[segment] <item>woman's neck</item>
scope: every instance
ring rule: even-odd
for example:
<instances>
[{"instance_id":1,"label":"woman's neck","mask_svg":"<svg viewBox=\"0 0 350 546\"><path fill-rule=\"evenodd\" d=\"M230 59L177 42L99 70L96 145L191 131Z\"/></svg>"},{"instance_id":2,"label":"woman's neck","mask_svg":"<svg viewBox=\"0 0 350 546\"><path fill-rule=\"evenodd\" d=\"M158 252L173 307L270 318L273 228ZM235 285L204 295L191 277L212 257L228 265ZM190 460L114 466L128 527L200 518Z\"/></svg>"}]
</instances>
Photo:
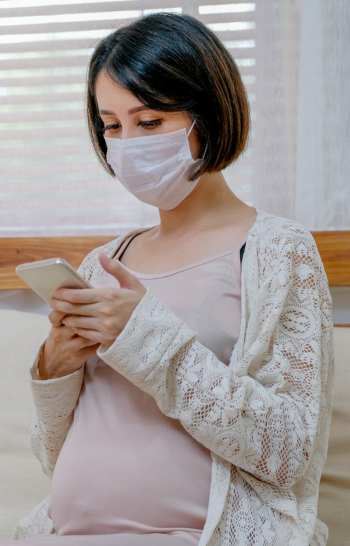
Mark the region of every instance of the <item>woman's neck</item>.
<instances>
[{"instance_id":1,"label":"woman's neck","mask_svg":"<svg viewBox=\"0 0 350 546\"><path fill-rule=\"evenodd\" d=\"M256 216L255 210L244 203L232 192L224 178L222 172L216 172L212 173L204 173L192 192L175 208L171 210L159 210L160 216L160 225L154 228L154 236L163 238L164 237L169 238L176 237L176 239L206 230L219 228L228 224L235 224L240 225L244 222L252 223Z\"/></svg>"}]
</instances>

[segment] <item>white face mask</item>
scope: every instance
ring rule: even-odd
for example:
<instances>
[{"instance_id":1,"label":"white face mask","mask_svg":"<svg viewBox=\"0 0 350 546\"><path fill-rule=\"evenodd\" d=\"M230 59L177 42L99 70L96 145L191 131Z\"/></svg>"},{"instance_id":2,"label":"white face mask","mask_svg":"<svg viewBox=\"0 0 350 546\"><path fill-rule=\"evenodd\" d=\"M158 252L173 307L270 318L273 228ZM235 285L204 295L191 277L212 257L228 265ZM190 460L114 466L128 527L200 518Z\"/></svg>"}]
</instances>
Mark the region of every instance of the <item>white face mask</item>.
<instances>
[{"instance_id":1,"label":"white face mask","mask_svg":"<svg viewBox=\"0 0 350 546\"><path fill-rule=\"evenodd\" d=\"M106 158L108 163L112 168L116 176L127 190L141 201L165 210L173 209L188 196L200 179L190 182L189 178L204 160L202 159L193 160L190 149L188 137L195 123L194 121L187 136L185 128L169 133L132 138L123 140L115 138L104 137L108 148Z\"/></svg>"}]
</instances>

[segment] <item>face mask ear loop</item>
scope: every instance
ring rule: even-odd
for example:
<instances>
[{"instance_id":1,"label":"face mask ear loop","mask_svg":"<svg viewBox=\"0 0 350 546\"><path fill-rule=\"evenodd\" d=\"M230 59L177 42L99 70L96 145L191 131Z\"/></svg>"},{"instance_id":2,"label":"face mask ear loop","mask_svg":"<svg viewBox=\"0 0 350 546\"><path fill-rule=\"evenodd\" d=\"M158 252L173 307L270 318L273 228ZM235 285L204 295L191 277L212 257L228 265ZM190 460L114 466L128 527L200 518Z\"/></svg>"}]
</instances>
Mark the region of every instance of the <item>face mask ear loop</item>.
<instances>
[{"instance_id":1,"label":"face mask ear loop","mask_svg":"<svg viewBox=\"0 0 350 546\"><path fill-rule=\"evenodd\" d=\"M195 121L193 121L193 123L187 135L187 138L189 136L195 123Z\"/></svg>"},{"instance_id":2,"label":"face mask ear loop","mask_svg":"<svg viewBox=\"0 0 350 546\"><path fill-rule=\"evenodd\" d=\"M193 127L195 123L195 120L194 120L192 125L187 135L187 138L191 132ZM206 144L206 145L203 156L201 159L205 159L203 158L205 157L208 146L208 144Z\"/></svg>"},{"instance_id":3,"label":"face mask ear loop","mask_svg":"<svg viewBox=\"0 0 350 546\"><path fill-rule=\"evenodd\" d=\"M208 148L208 144L207 143L203 154L203 155L201 159L204 159Z\"/></svg>"}]
</instances>

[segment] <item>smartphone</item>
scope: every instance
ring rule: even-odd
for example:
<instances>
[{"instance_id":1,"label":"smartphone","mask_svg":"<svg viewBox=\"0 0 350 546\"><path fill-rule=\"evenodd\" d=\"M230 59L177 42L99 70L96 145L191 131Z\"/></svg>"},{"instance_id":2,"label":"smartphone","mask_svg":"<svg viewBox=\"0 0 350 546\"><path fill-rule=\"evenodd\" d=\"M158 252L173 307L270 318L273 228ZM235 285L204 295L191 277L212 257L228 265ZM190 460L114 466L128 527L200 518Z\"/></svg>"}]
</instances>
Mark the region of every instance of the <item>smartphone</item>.
<instances>
[{"instance_id":1,"label":"smartphone","mask_svg":"<svg viewBox=\"0 0 350 546\"><path fill-rule=\"evenodd\" d=\"M60 288L93 288L91 284L87 281L65 260L61 258L54 258L45 260L21 264L15 270L17 275L35 292L48 304L53 297L55 292Z\"/></svg>"}]
</instances>

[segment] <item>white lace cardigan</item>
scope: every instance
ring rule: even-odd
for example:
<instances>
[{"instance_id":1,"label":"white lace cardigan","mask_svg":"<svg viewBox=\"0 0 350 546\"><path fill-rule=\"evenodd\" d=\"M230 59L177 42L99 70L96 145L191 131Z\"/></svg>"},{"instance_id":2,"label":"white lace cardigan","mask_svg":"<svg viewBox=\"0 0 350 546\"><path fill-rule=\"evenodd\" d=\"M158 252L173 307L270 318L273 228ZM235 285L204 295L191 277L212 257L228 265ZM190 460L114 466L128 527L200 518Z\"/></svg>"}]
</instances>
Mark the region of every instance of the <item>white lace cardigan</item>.
<instances>
[{"instance_id":1,"label":"white lace cardigan","mask_svg":"<svg viewBox=\"0 0 350 546\"><path fill-rule=\"evenodd\" d=\"M241 314L240 334L227 367L213 353L196 340L196 334L148 290L113 345L107 349L100 345L97 352L99 357L141 389L151 395L164 415L179 420L188 433L212 452L212 475L207 520L198 546L325 546L328 536L328 527L317 518L319 482L326 458L333 401L334 369L331 300L326 275L311 233L297 223L258 211L257 219L249 233L242 265ZM65 377L43 381L36 380L38 358L42 342L29 372L36 413L30 431L31 446L45 473L51 477L70 425L82 385L84 367ZM49 496L17 524L13 538L18 539L40 534L54 533L52 522L47 515ZM108 256L113 256L127 236L123 236L91 252L80 265L79 272L94 285L103 272L98 260L98 252L101 248Z\"/></svg>"}]
</instances>

